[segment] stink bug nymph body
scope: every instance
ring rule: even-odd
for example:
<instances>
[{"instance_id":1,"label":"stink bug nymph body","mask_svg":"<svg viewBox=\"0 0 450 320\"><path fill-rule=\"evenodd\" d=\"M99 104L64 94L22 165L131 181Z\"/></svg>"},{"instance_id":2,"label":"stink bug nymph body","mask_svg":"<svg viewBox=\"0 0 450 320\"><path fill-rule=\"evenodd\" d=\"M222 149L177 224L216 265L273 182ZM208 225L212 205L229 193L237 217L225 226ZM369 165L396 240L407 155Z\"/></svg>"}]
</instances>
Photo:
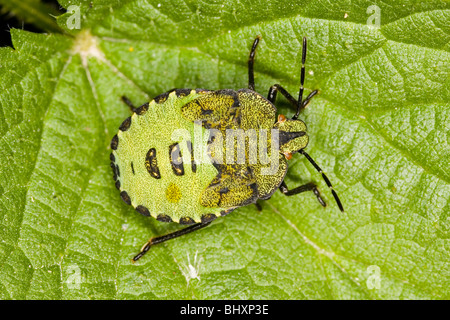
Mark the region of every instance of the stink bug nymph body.
<instances>
[{"instance_id":1,"label":"stink bug nymph body","mask_svg":"<svg viewBox=\"0 0 450 320\"><path fill-rule=\"evenodd\" d=\"M316 163L304 150L308 143L305 123L297 118L318 91L314 90L303 100L307 43L303 38L301 81L298 100L294 98L279 84L272 85L266 98L255 91L253 66L256 48L261 38L257 36L253 43L248 61L249 89L233 90L175 89L160 95L153 100L137 108L124 96L123 101L131 107L133 115L124 120L111 142L111 164L116 185L123 200L145 216L151 216L162 222L175 222L190 226L172 233L150 239L132 261L138 260L154 245L206 227L217 217L226 215L237 208L270 198L277 189L288 196L312 190L322 206L326 206L315 183L311 182L289 190L284 181L288 168L288 162L294 153L303 154L322 176L330 189L340 210L343 211L343 207L329 180ZM278 114L274 104L278 92L285 96L297 113L290 119Z\"/></svg>"}]
</instances>

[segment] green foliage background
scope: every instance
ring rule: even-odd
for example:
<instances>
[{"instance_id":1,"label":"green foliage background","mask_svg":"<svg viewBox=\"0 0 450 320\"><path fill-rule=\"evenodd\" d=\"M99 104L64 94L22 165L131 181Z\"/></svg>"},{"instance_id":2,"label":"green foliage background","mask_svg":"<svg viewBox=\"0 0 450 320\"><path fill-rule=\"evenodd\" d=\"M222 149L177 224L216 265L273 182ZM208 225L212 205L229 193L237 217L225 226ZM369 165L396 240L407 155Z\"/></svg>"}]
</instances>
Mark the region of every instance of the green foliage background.
<instances>
[{"instance_id":1,"label":"green foliage background","mask_svg":"<svg viewBox=\"0 0 450 320\"><path fill-rule=\"evenodd\" d=\"M37 34L11 29L14 48L0 49L0 299L446 299L450 298L450 76L450 3L445 1L355 1L208 0L147 0L99 1L60 0L61 6L79 5L82 30L67 29L70 12L57 18L62 34ZM286 198L278 192L264 204L262 213L252 205L236 211L203 230L155 247L135 265L129 261L149 237L178 229L178 225L161 223L139 215L121 200L112 180L109 164L109 141L129 111L119 100L124 93L138 105L171 88L239 89L247 85L247 56L252 41L259 33L263 38L256 57L256 90L265 95L270 85L280 83L294 93L298 90L301 37L309 37L306 88L321 90L303 114L311 139L307 150L329 175L348 212L341 215L320 176L301 155L293 158L286 181L290 187L313 180L318 183L329 206L323 209L311 193ZM375 3L381 10L381 28L369 28L367 8ZM197 252L199 279L185 276L189 256L191 265ZM281 112L292 115L283 98L279 98ZM30 5L39 1L27 0Z\"/></svg>"}]
</instances>

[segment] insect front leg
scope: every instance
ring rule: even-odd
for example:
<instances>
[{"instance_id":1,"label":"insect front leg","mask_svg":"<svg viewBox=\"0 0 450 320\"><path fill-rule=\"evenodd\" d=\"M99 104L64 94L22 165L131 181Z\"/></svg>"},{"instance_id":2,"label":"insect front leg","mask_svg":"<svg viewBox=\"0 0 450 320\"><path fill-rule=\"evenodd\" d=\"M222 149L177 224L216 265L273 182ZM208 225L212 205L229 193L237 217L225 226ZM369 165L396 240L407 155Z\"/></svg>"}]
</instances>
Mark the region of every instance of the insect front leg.
<instances>
[{"instance_id":1,"label":"insect front leg","mask_svg":"<svg viewBox=\"0 0 450 320\"><path fill-rule=\"evenodd\" d=\"M278 92L280 92L289 102L296 111L298 107L298 101L285 89L279 84L275 84L269 88L268 96L267 98L271 103L275 104L276 97ZM314 97L318 92L318 90L313 90L305 99L301 104L298 113L301 113L306 107L309 103L313 96Z\"/></svg>"},{"instance_id":2,"label":"insect front leg","mask_svg":"<svg viewBox=\"0 0 450 320\"><path fill-rule=\"evenodd\" d=\"M254 41L249 55L248 64L248 87L249 89L254 91L255 90L254 71L254 62L256 51L257 46L260 40L261 40L261 36L257 36Z\"/></svg>"},{"instance_id":3,"label":"insect front leg","mask_svg":"<svg viewBox=\"0 0 450 320\"><path fill-rule=\"evenodd\" d=\"M316 196L320 204L324 207L326 207L326 203L325 202L322 198L319 191L318 192L317 186L315 183L311 182L308 183L295 188L291 190L289 190L285 182L283 181L280 186L279 188L281 192L287 196L291 196L304 192L308 191L312 191Z\"/></svg>"},{"instance_id":4,"label":"insect front leg","mask_svg":"<svg viewBox=\"0 0 450 320\"><path fill-rule=\"evenodd\" d=\"M273 104L275 104L277 93L278 92L280 92L290 103L296 110L297 106L297 100L285 89L279 84L273 84L269 89L269 91L267 99Z\"/></svg>"}]
</instances>

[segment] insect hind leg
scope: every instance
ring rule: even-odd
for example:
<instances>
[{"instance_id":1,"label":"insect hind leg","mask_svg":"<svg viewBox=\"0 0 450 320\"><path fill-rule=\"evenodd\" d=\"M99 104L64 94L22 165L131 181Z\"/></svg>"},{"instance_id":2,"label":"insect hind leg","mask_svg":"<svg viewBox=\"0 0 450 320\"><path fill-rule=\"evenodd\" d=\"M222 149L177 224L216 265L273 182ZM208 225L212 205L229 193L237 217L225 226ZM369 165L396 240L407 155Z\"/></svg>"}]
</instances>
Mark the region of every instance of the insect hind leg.
<instances>
[{"instance_id":1,"label":"insect hind leg","mask_svg":"<svg viewBox=\"0 0 450 320\"><path fill-rule=\"evenodd\" d=\"M132 260L133 264L135 262L148 252L152 246L161 243L181 236L198 230L208 226L211 222L211 221L207 222L203 222L191 225L191 226L184 228L168 234L152 238L143 246L141 250Z\"/></svg>"}]
</instances>

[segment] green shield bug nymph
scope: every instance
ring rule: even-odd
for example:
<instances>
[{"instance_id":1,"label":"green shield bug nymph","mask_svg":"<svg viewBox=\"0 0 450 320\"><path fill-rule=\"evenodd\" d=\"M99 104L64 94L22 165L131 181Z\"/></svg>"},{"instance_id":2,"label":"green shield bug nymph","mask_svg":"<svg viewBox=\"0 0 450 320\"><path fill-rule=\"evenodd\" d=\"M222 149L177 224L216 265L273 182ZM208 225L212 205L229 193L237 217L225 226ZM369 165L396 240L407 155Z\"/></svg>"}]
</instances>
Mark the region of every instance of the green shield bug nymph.
<instances>
[{"instance_id":1,"label":"green shield bug nymph","mask_svg":"<svg viewBox=\"0 0 450 320\"><path fill-rule=\"evenodd\" d=\"M330 189L340 210L345 211L329 180L318 165L304 150L308 143L305 123L297 118L318 91L313 91L303 100L307 40L303 38L301 75L299 95L297 100L278 84L270 87L267 99L255 91L253 66L256 48L262 37L258 36L253 42L248 61L248 89L233 90L175 89L160 95L153 100L137 108L124 96L123 101L130 106L134 114L123 121L117 134L112 138L110 159L116 186L123 200L145 216L151 216L162 222L175 222L190 226L168 234L150 239L132 261L138 260L154 245L206 227L219 216L227 215L236 208L268 199L278 189L288 197L308 190L313 192L322 206L326 206L315 183L311 182L289 190L284 180L288 167L288 162L294 153L303 154L321 175ZM296 111L291 119L276 114L275 100L278 92L285 96Z\"/></svg>"}]
</instances>

